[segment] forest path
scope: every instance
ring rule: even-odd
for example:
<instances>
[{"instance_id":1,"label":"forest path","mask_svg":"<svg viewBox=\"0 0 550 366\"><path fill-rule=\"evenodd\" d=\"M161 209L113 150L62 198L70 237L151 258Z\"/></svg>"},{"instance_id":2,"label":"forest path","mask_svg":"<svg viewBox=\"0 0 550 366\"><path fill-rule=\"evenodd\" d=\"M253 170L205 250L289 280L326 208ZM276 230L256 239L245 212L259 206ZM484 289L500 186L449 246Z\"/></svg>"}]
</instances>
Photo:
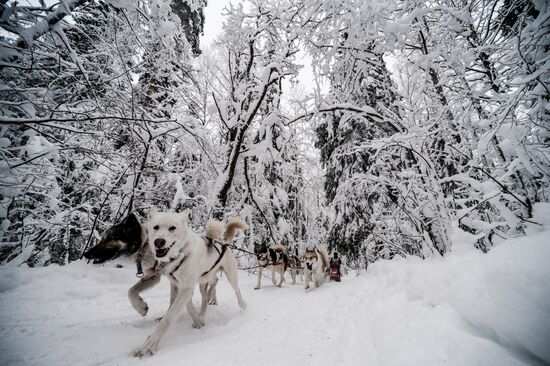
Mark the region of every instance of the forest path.
<instances>
[{"instance_id":1,"label":"forest path","mask_svg":"<svg viewBox=\"0 0 550 366\"><path fill-rule=\"evenodd\" d=\"M154 319L163 314L168 305L169 287L166 280L143 295L150 307L149 314L143 319L131 307L126 296L127 289L136 281L133 268L100 267L78 262L67 266L32 269L5 266L0 269L0 364L5 365L264 365L521 365L550 363L550 351L547 346L550 330L550 234L547 230L498 245L487 256L472 249L454 253L443 259L437 258L424 261L414 258L378 262L358 276L350 272L340 283L330 282L309 291L304 290L302 281L291 286L288 274L284 288L274 287L267 278L260 290L253 290L257 277L240 271L240 286L249 307L244 312L239 309L232 290L223 277L218 285L218 306L209 306L204 329L193 329L188 314L184 313L161 340L157 354L137 362L130 352L145 340L157 324Z\"/></svg>"}]
</instances>

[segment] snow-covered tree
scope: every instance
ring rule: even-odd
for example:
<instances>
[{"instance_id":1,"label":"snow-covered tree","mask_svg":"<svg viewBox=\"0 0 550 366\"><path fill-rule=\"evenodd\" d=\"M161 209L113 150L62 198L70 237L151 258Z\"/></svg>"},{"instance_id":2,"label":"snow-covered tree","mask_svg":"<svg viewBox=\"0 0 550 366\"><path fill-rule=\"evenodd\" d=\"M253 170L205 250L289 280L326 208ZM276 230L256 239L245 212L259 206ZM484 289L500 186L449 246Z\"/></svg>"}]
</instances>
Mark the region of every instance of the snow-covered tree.
<instances>
[{"instance_id":1,"label":"snow-covered tree","mask_svg":"<svg viewBox=\"0 0 550 366\"><path fill-rule=\"evenodd\" d=\"M131 211L143 215L152 204L167 209L193 208L192 225L202 226L208 216L244 215L251 225L249 244L281 242L293 248L324 243L346 255L348 262L359 267L369 261L401 255L443 255L461 241L486 251L499 239L524 234L526 222L532 220L534 202L549 201L550 171L548 120L550 21L548 4L542 1L427 1L290 1L254 0L226 9L225 31L214 48L202 51L198 41L204 25L204 0L150 0L137 2L106 0L67 0L59 3L30 5L14 2L0 4L0 152L4 158L0 161L0 263L18 258L30 265L72 262L110 225ZM290 91L300 68L301 51L309 55L318 86L328 83L329 93L317 87L311 95L295 98Z\"/></svg>"},{"instance_id":2,"label":"snow-covered tree","mask_svg":"<svg viewBox=\"0 0 550 366\"><path fill-rule=\"evenodd\" d=\"M69 1L49 6L24 6L17 3L2 5L2 27L5 32L0 43L2 89L0 93L3 152L6 157L2 170L2 246L0 260L9 260L22 253L21 260L26 260L29 265L66 262L80 258L82 251L105 225L116 220L134 207L135 197L140 199L138 209L148 205L142 199L163 197L170 203L170 198L157 191L155 195L142 195L144 176L148 183L169 180L176 186L177 180L170 175L165 177L149 163L154 156L162 156L168 145L191 137L185 132L193 123L171 120L174 107L179 106L179 117L185 114L184 104L174 97L176 86L189 82L189 62L192 46L202 28L202 19L192 14L190 19L198 19L199 24L181 23L182 2L157 1L134 3L99 1ZM170 82L154 92L161 84L144 75L170 74ZM202 1L186 7L194 14L201 14ZM180 160L171 162L173 166L186 166L188 160L186 156ZM154 59L158 68L145 67ZM179 149L181 156L192 149Z\"/></svg>"}]
</instances>

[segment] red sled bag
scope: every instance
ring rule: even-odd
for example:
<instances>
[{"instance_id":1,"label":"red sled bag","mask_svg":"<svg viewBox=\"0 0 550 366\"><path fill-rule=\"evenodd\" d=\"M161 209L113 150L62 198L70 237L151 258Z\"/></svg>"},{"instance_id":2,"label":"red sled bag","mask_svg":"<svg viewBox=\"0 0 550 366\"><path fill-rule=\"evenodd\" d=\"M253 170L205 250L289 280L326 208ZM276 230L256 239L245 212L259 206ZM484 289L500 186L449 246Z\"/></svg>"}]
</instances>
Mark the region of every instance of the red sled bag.
<instances>
[{"instance_id":1,"label":"red sled bag","mask_svg":"<svg viewBox=\"0 0 550 366\"><path fill-rule=\"evenodd\" d=\"M339 282L341 281L341 277L340 266L332 265L331 264L330 273L330 279Z\"/></svg>"}]
</instances>

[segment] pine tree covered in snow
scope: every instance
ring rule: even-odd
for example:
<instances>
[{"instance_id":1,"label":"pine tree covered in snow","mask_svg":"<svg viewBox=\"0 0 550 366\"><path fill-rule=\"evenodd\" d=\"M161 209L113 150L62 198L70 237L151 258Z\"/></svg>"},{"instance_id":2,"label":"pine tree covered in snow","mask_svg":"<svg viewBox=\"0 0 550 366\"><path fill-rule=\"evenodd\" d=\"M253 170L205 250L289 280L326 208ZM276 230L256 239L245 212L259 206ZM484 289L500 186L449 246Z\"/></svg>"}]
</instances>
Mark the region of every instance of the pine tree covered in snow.
<instances>
[{"instance_id":1,"label":"pine tree covered in snow","mask_svg":"<svg viewBox=\"0 0 550 366\"><path fill-rule=\"evenodd\" d=\"M140 8L134 4L112 4L102 1L71 1L49 7L22 6L16 3L2 6L4 36L0 45L3 64L0 73L2 79L1 104L4 142L2 149L8 160L2 168L2 232L0 260L10 260L21 254L21 260L30 265L67 262L79 259L86 246L108 225L122 216L131 208L136 195L140 197L139 209L146 205L140 192L143 175L152 184L174 179L170 176L147 175L149 153L155 154L166 142L153 146L157 140L168 138L176 139L178 126L158 119L167 116L165 104L175 106L174 89L154 97L154 105L143 102L142 96L152 96L150 87L143 93L143 83L135 83L144 73L143 67L157 52L172 60L162 60L162 65L169 65L171 76L185 82L189 79L186 65L190 47L176 15L171 13L170 2L152 2ZM155 46L152 39L163 41L161 49ZM172 164L185 166L186 159ZM147 112L158 108L160 114ZM201 32L201 24L192 32Z\"/></svg>"},{"instance_id":2,"label":"pine tree covered in snow","mask_svg":"<svg viewBox=\"0 0 550 366\"><path fill-rule=\"evenodd\" d=\"M408 111L415 116L418 124L430 126L424 157L433 164L430 169L435 176L431 187L439 196L437 214L443 215L443 241L446 249L450 248L449 238L460 231L467 233L478 248L486 251L497 237L515 236L523 231L523 221L531 216L533 190L529 190L527 181L545 181L540 172L534 173L539 176L533 180L523 178L533 173L534 163L507 155L504 151L517 153L528 147L529 133L522 116L524 112L523 91L529 85L521 83L516 73L521 67L521 57L508 55L515 53L512 44L523 43L521 37L508 37L499 12L508 10L483 2L458 4L442 2L440 7L423 4L404 4L396 21L401 27L386 28L399 47L406 48L400 54L408 71L403 84ZM510 143L521 148L509 150ZM519 173L524 166L529 172ZM405 31L410 37L404 39Z\"/></svg>"},{"instance_id":3,"label":"pine tree covered in snow","mask_svg":"<svg viewBox=\"0 0 550 366\"><path fill-rule=\"evenodd\" d=\"M152 204L168 210L193 208L192 225L199 228L210 215L221 218L240 213L250 223L249 246L281 242L291 248L322 244L343 253L347 262L358 268L375 259L409 255L446 255L457 238L487 252L499 240L524 234L536 203L550 200L549 149L549 6L543 1L354 1L254 1L226 8L224 32L210 50L202 50L198 40L204 26L204 0L93 1L69 0L60 3L29 6L16 2L0 4L0 124L0 184L0 262L15 260L33 265L72 262L111 225L132 210L143 218ZM316 87L310 95L295 96L301 53L308 54L319 87L328 82L329 91Z\"/></svg>"},{"instance_id":4,"label":"pine tree covered in snow","mask_svg":"<svg viewBox=\"0 0 550 366\"><path fill-rule=\"evenodd\" d=\"M413 207L407 207L407 190L411 189L410 175L400 175L401 171L411 168L413 158L408 150L396 142L396 135L405 133L399 103L399 99L383 58L383 49L377 35L370 33L371 23L348 23L335 21L340 27L339 39L332 39L334 57L329 74L331 86L329 105L334 105L334 112L325 114L322 121L316 130L318 139L316 146L320 149L320 157L326 172L325 190L328 204L334 209L334 218L329 230L328 241L330 247L342 253L356 265L381 258L391 258L397 253L422 255L423 222L412 215ZM373 115L362 115L361 111L367 109L373 111ZM350 14L343 14L342 18L349 20Z\"/></svg>"},{"instance_id":5,"label":"pine tree covered in snow","mask_svg":"<svg viewBox=\"0 0 550 366\"><path fill-rule=\"evenodd\" d=\"M320 148L321 160L326 170L325 190L329 204L333 205L336 217L329 233L328 240L332 248L357 261L371 236L376 245L369 253L376 257L381 256L390 258L396 253L394 249L374 236L375 226L385 231L384 225L383 212L388 211L397 200L393 192L393 186L384 181L386 177L380 177L382 170L376 168L378 156L375 148L358 148L361 144L388 137L399 131L389 124L377 123L343 110L326 115L325 120L317 128L318 141L316 146ZM370 107L380 112L395 109L396 97L382 55L373 52L373 45L365 45L360 62L352 52L341 51L330 77L334 104L349 104L360 107ZM393 164L394 157L389 154L385 163Z\"/></svg>"}]
</instances>

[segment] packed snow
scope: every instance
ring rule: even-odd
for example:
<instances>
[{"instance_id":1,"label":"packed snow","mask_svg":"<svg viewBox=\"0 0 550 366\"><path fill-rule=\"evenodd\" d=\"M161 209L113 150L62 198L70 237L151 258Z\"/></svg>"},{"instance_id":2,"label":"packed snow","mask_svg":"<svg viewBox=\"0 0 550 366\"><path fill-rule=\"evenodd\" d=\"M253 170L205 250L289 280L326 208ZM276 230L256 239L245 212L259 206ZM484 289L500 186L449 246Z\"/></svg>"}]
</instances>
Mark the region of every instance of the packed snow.
<instances>
[{"instance_id":1,"label":"packed snow","mask_svg":"<svg viewBox=\"0 0 550 366\"><path fill-rule=\"evenodd\" d=\"M136 281L133 267L99 266L83 263L32 269L8 265L0 268L0 338L0 365L291 365L542 365L550 361L550 231L546 230L501 243L486 254L473 250L458 250L445 257L423 260L411 258L377 262L357 276L354 271L345 275L341 283L330 282L306 292L301 281L292 286L289 274L283 288L274 287L267 279L260 290L253 290L256 276L240 271L240 286L248 305L247 311L241 311L225 278L218 285L218 305L208 307L205 328L193 329L186 311L161 340L157 353L150 358L137 361L131 351L143 342L157 324L156 318L162 315L168 306L169 287L165 278L158 286L143 294L151 309L144 319L133 310L126 296L127 289ZM197 292L193 301L198 305L199 300Z\"/></svg>"}]
</instances>

